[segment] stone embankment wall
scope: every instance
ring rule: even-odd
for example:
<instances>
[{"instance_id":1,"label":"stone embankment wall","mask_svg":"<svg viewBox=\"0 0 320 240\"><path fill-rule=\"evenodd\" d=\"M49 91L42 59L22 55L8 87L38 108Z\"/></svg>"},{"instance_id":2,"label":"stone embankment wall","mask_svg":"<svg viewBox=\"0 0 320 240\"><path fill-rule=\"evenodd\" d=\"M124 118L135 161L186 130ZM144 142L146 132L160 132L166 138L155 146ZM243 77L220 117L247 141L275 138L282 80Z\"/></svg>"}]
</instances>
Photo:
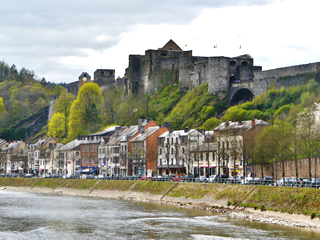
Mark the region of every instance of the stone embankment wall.
<instances>
[{"instance_id":1,"label":"stone embankment wall","mask_svg":"<svg viewBox=\"0 0 320 240\"><path fill-rule=\"evenodd\" d=\"M285 161L286 162L281 162L279 158L277 162L270 163L269 165L263 167L263 175L266 176L272 176L272 173L274 173L274 178L278 177L278 180L283 174L283 164L284 166L284 172L285 177L297 176L296 175L296 169L298 169L298 177L301 178L309 178L309 159L307 158L305 159L298 159L297 161L297 165L295 160ZM314 178L315 176L315 169L316 171L316 177L320 179L320 158L317 158L317 161L315 165L315 158L311 157L310 161L311 165L311 177ZM257 177L261 177L261 166L259 165L248 165L248 168L250 168L250 172L255 172L255 173Z\"/></svg>"}]
</instances>

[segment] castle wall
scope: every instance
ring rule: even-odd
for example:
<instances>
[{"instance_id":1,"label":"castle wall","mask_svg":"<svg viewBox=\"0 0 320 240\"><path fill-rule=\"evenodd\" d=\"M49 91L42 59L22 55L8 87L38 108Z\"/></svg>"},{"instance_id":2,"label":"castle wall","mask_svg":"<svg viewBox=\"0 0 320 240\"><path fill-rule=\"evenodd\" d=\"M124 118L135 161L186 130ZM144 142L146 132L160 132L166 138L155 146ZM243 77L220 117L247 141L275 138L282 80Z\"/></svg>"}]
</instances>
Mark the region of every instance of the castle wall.
<instances>
[{"instance_id":1,"label":"castle wall","mask_svg":"<svg viewBox=\"0 0 320 240\"><path fill-rule=\"evenodd\" d=\"M76 96L78 95L79 87L79 81L75 81L77 82L73 82L69 84L68 83L67 92L70 93L71 93L75 95Z\"/></svg>"},{"instance_id":2,"label":"castle wall","mask_svg":"<svg viewBox=\"0 0 320 240\"><path fill-rule=\"evenodd\" d=\"M96 83L101 87L106 86L110 84L111 85L115 83L115 70L113 69L97 69L94 73L94 83Z\"/></svg>"},{"instance_id":3,"label":"castle wall","mask_svg":"<svg viewBox=\"0 0 320 240\"><path fill-rule=\"evenodd\" d=\"M229 62L230 62L229 58L219 57L210 57L209 62L209 76L210 80L209 81L208 90L210 93L214 93L220 91L225 92L223 91L228 92L229 90Z\"/></svg>"},{"instance_id":4,"label":"castle wall","mask_svg":"<svg viewBox=\"0 0 320 240\"><path fill-rule=\"evenodd\" d=\"M300 65L295 66L280 68L264 71L256 71L254 79L255 80L254 91L254 95L257 95L267 91L267 90L273 82L275 89L280 89L283 85L286 89L293 86L297 86L305 84L311 79L315 79L316 81L320 81L320 63L312 63L308 64Z\"/></svg>"},{"instance_id":5,"label":"castle wall","mask_svg":"<svg viewBox=\"0 0 320 240\"><path fill-rule=\"evenodd\" d=\"M142 87L142 91L143 90L143 86L139 86L139 84L141 77L141 69L143 64L144 56L138 55L129 55L128 77L129 81L128 80L129 88L129 94L136 93L138 93L140 87Z\"/></svg>"}]
</instances>

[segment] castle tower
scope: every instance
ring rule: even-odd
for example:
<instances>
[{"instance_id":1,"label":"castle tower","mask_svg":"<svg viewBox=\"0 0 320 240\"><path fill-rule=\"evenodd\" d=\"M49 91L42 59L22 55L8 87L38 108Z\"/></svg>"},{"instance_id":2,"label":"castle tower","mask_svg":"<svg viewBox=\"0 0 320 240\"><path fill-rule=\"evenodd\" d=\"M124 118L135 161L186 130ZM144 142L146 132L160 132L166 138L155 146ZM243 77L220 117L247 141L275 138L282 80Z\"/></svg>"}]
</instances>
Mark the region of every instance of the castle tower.
<instances>
[{"instance_id":1,"label":"castle tower","mask_svg":"<svg viewBox=\"0 0 320 240\"><path fill-rule=\"evenodd\" d=\"M83 72L79 77L79 89L81 88L84 83L88 83L91 82L91 77L87 72Z\"/></svg>"},{"instance_id":2,"label":"castle tower","mask_svg":"<svg viewBox=\"0 0 320 240\"><path fill-rule=\"evenodd\" d=\"M111 85L115 83L115 70L113 69L97 69L94 73L94 82L98 84L101 88L107 86L107 85Z\"/></svg>"}]
</instances>

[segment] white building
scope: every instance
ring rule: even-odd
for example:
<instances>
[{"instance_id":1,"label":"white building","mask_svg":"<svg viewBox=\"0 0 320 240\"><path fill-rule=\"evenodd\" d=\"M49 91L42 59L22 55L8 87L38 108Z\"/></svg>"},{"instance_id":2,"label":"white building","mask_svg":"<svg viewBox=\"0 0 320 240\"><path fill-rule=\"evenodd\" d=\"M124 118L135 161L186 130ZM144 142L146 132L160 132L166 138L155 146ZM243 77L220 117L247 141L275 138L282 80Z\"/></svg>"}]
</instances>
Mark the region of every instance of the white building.
<instances>
[{"instance_id":1,"label":"white building","mask_svg":"<svg viewBox=\"0 0 320 240\"><path fill-rule=\"evenodd\" d=\"M168 131L164 133L158 137L158 156L157 163L158 175L176 174L177 175L194 174L194 169L193 165L194 159L192 151L198 147L204 140L204 135L196 129L191 129L185 128L184 130L172 131Z\"/></svg>"}]
</instances>

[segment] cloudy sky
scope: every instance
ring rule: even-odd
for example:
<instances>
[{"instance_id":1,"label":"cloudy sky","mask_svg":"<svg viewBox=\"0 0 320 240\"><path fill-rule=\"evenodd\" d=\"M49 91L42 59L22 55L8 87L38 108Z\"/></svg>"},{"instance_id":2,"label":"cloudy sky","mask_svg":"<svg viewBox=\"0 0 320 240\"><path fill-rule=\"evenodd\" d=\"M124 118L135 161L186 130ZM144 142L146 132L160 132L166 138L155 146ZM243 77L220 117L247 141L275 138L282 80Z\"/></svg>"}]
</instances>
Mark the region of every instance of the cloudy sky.
<instances>
[{"instance_id":1,"label":"cloudy sky","mask_svg":"<svg viewBox=\"0 0 320 240\"><path fill-rule=\"evenodd\" d=\"M15 64L19 70L24 67L35 72L39 78L45 77L47 81L59 83L77 81L80 74L84 71L89 73L92 77L95 70L101 68L116 69L116 76L122 77L127 66L129 54L143 54L148 49L156 49L165 45L171 38L184 50L193 50L193 56L223 56L232 57L244 54L250 54L254 59L254 63L263 67L263 70L320 61L320 49L319 14L320 0L314 0L164 0L160 1L152 0L47 0L14 0L6 1L2 0L0 11L0 58L10 65Z\"/></svg>"}]
</instances>

